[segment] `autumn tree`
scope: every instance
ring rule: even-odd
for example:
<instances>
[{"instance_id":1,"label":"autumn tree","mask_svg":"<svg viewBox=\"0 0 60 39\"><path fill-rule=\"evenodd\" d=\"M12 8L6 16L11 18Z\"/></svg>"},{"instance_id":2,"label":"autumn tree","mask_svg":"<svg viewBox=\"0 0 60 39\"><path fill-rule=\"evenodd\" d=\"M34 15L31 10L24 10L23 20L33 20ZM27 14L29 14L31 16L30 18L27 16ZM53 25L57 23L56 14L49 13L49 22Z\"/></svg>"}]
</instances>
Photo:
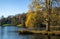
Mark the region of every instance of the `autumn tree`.
<instances>
[{"instance_id":1,"label":"autumn tree","mask_svg":"<svg viewBox=\"0 0 60 39\"><path fill-rule=\"evenodd\" d=\"M41 6L41 4L40 0L32 0L32 3L30 5L30 9L27 14L26 25L26 27L31 28L40 28L42 23L44 22L44 17L42 12L43 8L43 6Z\"/></svg>"},{"instance_id":2,"label":"autumn tree","mask_svg":"<svg viewBox=\"0 0 60 39\"><path fill-rule=\"evenodd\" d=\"M41 25L44 20L43 21L44 18L39 10L39 12L35 11L37 12L32 12L28 13L27 17L28 15L26 23L26 27L31 28L40 28Z\"/></svg>"},{"instance_id":3,"label":"autumn tree","mask_svg":"<svg viewBox=\"0 0 60 39\"><path fill-rule=\"evenodd\" d=\"M58 25L60 25L59 21L60 23L60 8L58 7L56 8L54 8L52 13L51 16L52 20L51 18L52 22L51 20L53 26L54 24L55 26Z\"/></svg>"}]
</instances>

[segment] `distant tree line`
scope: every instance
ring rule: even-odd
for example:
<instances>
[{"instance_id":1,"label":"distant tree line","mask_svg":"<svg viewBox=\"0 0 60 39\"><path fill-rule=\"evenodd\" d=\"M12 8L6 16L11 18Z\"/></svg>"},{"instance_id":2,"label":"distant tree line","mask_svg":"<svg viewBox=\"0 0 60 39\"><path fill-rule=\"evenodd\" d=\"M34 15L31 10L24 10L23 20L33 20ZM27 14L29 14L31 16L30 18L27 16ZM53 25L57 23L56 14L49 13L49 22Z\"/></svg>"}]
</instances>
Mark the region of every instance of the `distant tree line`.
<instances>
[{"instance_id":1,"label":"distant tree line","mask_svg":"<svg viewBox=\"0 0 60 39\"><path fill-rule=\"evenodd\" d=\"M21 26L25 26L26 14L24 12L23 14L19 14L14 16L10 16L6 17L2 16L0 20L0 26L8 25L9 26L16 26L20 24Z\"/></svg>"}]
</instances>

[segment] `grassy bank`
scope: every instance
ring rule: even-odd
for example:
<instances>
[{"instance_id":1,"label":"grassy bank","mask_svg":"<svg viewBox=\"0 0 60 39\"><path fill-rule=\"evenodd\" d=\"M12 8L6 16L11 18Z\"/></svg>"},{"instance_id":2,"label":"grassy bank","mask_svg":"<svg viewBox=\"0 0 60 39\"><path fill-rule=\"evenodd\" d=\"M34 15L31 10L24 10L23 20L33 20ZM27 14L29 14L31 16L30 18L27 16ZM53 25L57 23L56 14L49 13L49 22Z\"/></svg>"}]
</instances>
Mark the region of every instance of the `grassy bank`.
<instances>
[{"instance_id":1,"label":"grassy bank","mask_svg":"<svg viewBox=\"0 0 60 39\"><path fill-rule=\"evenodd\" d=\"M24 28L22 24L17 24L19 25L15 25L22 28Z\"/></svg>"},{"instance_id":2,"label":"grassy bank","mask_svg":"<svg viewBox=\"0 0 60 39\"><path fill-rule=\"evenodd\" d=\"M10 24L4 24L1 26L13 26Z\"/></svg>"},{"instance_id":3,"label":"grassy bank","mask_svg":"<svg viewBox=\"0 0 60 39\"><path fill-rule=\"evenodd\" d=\"M1 26L14 26L23 27L22 24L15 25L9 24L4 24Z\"/></svg>"}]
</instances>

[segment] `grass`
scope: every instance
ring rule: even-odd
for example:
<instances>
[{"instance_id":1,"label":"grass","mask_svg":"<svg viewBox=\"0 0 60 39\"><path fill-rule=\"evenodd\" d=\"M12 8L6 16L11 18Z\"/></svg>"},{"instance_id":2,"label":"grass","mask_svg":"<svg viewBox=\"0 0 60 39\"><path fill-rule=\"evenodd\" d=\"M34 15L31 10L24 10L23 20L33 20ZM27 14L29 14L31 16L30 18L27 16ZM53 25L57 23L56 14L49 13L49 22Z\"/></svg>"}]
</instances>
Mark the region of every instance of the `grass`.
<instances>
[{"instance_id":1,"label":"grass","mask_svg":"<svg viewBox=\"0 0 60 39\"><path fill-rule=\"evenodd\" d=\"M15 26L22 27L22 24L19 24Z\"/></svg>"},{"instance_id":2,"label":"grass","mask_svg":"<svg viewBox=\"0 0 60 39\"><path fill-rule=\"evenodd\" d=\"M4 24L1 26L13 26L10 24Z\"/></svg>"},{"instance_id":3,"label":"grass","mask_svg":"<svg viewBox=\"0 0 60 39\"><path fill-rule=\"evenodd\" d=\"M4 24L1 26L14 26L11 24ZM22 24L17 24L19 25L15 25L18 27L22 27Z\"/></svg>"}]
</instances>

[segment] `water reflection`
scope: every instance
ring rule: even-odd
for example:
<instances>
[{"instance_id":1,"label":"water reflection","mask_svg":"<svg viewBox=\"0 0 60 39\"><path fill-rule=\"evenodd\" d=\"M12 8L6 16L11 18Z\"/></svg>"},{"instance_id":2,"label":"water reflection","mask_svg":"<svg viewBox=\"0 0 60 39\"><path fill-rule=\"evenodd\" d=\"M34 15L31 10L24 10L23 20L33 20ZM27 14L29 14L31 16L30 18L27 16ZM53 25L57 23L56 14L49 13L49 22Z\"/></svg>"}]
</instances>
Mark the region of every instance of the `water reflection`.
<instances>
[{"instance_id":1,"label":"water reflection","mask_svg":"<svg viewBox=\"0 0 60 39\"><path fill-rule=\"evenodd\" d=\"M14 32L12 31L16 31L20 28L12 26L10 27L1 27L0 25L0 39L48 39L48 36L46 35L35 34L31 35L19 35L19 33L18 32ZM60 39L60 36L50 36L51 39Z\"/></svg>"}]
</instances>

